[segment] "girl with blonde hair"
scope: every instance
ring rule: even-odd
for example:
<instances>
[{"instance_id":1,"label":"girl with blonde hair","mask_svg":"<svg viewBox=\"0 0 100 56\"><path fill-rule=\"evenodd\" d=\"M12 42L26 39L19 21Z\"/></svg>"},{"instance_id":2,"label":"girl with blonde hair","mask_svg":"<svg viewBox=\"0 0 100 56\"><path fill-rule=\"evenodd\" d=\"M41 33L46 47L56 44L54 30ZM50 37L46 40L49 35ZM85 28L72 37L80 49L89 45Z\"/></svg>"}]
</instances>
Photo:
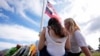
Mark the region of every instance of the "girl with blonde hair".
<instances>
[{"instance_id":1,"label":"girl with blonde hair","mask_svg":"<svg viewBox=\"0 0 100 56\"><path fill-rule=\"evenodd\" d=\"M72 18L68 18L64 20L64 24L65 28L69 33L70 34L71 48L69 51L68 56L80 56L81 52L81 49L83 53L87 56L91 56L91 54L88 48L85 40L84 37L81 32L80 29L76 23Z\"/></svg>"}]
</instances>

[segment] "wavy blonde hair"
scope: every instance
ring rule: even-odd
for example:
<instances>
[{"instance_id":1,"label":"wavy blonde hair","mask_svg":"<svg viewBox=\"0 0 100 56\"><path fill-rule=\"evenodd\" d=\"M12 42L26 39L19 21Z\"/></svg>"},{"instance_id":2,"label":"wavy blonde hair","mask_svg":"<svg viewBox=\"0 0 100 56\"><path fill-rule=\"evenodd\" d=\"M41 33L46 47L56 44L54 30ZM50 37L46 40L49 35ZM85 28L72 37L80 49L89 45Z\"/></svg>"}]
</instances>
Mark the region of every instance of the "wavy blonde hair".
<instances>
[{"instance_id":1,"label":"wavy blonde hair","mask_svg":"<svg viewBox=\"0 0 100 56\"><path fill-rule=\"evenodd\" d=\"M70 32L69 33L73 34L75 32L73 31L79 30L80 30L80 29L76 23L72 18L68 18L64 20L64 23L68 23L69 25L70 26L66 29Z\"/></svg>"}]
</instances>

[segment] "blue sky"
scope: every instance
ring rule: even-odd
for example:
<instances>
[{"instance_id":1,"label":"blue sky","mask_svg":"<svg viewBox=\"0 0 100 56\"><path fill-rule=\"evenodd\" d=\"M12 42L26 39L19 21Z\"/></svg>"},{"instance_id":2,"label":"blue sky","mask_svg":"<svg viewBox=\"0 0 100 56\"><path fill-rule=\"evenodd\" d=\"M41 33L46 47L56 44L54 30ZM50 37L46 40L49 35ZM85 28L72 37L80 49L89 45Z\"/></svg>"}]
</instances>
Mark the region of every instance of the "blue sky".
<instances>
[{"instance_id":1,"label":"blue sky","mask_svg":"<svg viewBox=\"0 0 100 56\"><path fill-rule=\"evenodd\" d=\"M40 26L42 10L43 0L0 0L0 50L8 48L10 48L16 45L16 44L27 45L34 43L35 41L39 39L38 35L40 30ZM85 38L87 43L93 47L94 49L98 49L98 43L99 45L98 39L100 36L100 22L99 24L100 18L100 11L99 4L100 6L99 0L49 0L49 2L53 5L55 9L62 19L61 18L62 24L63 26L63 20L66 18L70 17L74 19L80 27L82 32L83 32ZM48 16L44 14L44 17L43 26L46 26L47 24L47 22L49 18ZM46 6L46 1L48 0L45 0L45 4Z\"/></svg>"},{"instance_id":2,"label":"blue sky","mask_svg":"<svg viewBox=\"0 0 100 56\"><path fill-rule=\"evenodd\" d=\"M0 0L0 45L2 44L2 46L0 46L0 49L10 48L11 47L16 45L17 44L25 45L26 43L26 45L34 43L37 39L38 41L38 33L40 30L41 13L41 9L39 12L35 12L36 9L33 9L37 6L35 6L36 5L38 1L37 0L36 4L32 4L32 2L30 5L27 6L28 3L25 3L28 1L29 2L28 0L24 1L24 0L23 1L19 0L18 1L14 0L10 1L11 0ZM24 4L26 5L24 8ZM31 4L34 5L34 6L30 6L32 5ZM25 7L29 7L29 8L25 8ZM3 46L8 45L5 47ZM34 2L36 0L32 1ZM41 8L43 7L41 6L40 6ZM33 7L32 10L31 7L32 7ZM39 9L38 6L37 9ZM42 4L40 1L39 2ZM8 46L10 47L7 47Z\"/></svg>"}]
</instances>

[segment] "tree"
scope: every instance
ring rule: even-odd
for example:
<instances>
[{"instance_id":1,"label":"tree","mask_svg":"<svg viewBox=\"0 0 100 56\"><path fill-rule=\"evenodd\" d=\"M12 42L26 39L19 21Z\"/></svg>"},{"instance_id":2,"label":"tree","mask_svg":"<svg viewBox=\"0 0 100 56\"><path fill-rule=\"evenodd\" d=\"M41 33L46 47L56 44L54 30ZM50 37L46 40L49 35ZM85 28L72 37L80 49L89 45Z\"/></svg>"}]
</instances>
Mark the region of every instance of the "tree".
<instances>
[{"instance_id":1,"label":"tree","mask_svg":"<svg viewBox=\"0 0 100 56\"><path fill-rule=\"evenodd\" d=\"M98 46L100 52L100 37L99 39L99 48Z\"/></svg>"}]
</instances>

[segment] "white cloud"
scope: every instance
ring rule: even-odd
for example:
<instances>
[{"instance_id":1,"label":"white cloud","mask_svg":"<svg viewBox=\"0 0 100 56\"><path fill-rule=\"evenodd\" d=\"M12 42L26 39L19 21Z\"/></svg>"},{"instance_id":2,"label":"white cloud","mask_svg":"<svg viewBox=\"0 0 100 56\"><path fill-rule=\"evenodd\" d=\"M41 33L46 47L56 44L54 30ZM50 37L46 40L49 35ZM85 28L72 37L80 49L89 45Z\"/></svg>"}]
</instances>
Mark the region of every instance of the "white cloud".
<instances>
[{"instance_id":1,"label":"white cloud","mask_svg":"<svg viewBox=\"0 0 100 56\"><path fill-rule=\"evenodd\" d=\"M99 35L100 32L94 32L94 33L86 35L85 34L86 41L88 44L96 50L97 50L99 46L99 42L100 34Z\"/></svg>"},{"instance_id":2,"label":"white cloud","mask_svg":"<svg viewBox=\"0 0 100 56\"><path fill-rule=\"evenodd\" d=\"M14 3L14 4L16 8L16 12L21 15L24 19L30 22L34 25L34 24L39 27L39 23L38 23L33 20L34 18L33 19L28 17L25 13L25 9L26 10L31 13L33 14L34 13L38 15L42 14L41 13L41 5L39 0L29 0L31 1L27 0L23 0L21 1L15 0Z\"/></svg>"},{"instance_id":3,"label":"white cloud","mask_svg":"<svg viewBox=\"0 0 100 56\"><path fill-rule=\"evenodd\" d=\"M5 42L0 42L0 50L8 49L12 47L15 47L16 45L16 44Z\"/></svg>"},{"instance_id":4,"label":"white cloud","mask_svg":"<svg viewBox=\"0 0 100 56\"><path fill-rule=\"evenodd\" d=\"M13 40L15 40L20 42L20 41L24 42L25 41L30 43L35 41L39 39L38 32L35 31L31 29L18 25L12 25L0 24L0 38L6 39L10 40L8 39Z\"/></svg>"},{"instance_id":5,"label":"white cloud","mask_svg":"<svg viewBox=\"0 0 100 56\"><path fill-rule=\"evenodd\" d=\"M87 22L92 18L90 17L96 16L100 16L100 8L99 4L100 6L99 0L73 0L75 1L70 1L70 5L67 6L67 4L64 9L66 10L61 11L60 14L63 19L68 17L72 17L73 18L80 23ZM69 9L68 10L68 8L69 8Z\"/></svg>"},{"instance_id":6,"label":"white cloud","mask_svg":"<svg viewBox=\"0 0 100 56\"><path fill-rule=\"evenodd\" d=\"M27 11L28 10L30 9L33 14L33 12L39 15L41 15L42 11L42 2L39 2L42 0L26 0L25 2L27 6L26 7Z\"/></svg>"},{"instance_id":7,"label":"white cloud","mask_svg":"<svg viewBox=\"0 0 100 56\"><path fill-rule=\"evenodd\" d=\"M24 12L19 12L23 18L30 22L34 25L34 24L39 27L39 23L36 22L27 16L26 15Z\"/></svg>"},{"instance_id":8,"label":"white cloud","mask_svg":"<svg viewBox=\"0 0 100 56\"><path fill-rule=\"evenodd\" d=\"M99 4L100 1L98 0L68 0L69 2L68 6L66 3L65 8L61 8L63 9L59 12L59 14L62 18L62 22L63 24L63 20L66 18L70 17L74 19L79 25L82 31L85 35L87 37L85 37L88 44L90 44L94 49L98 49L98 43L99 45L98 41L98 37L100 37L99 33L100 33L99 31L94 31L90 30L92 29L96 30L100 28L98 28L99 26L99 22L97 25L97 23L99 19L97 20L96 21L96 17L99 17L100 15L100 5L99 7L100 3ZM93 22L94 20L96 22ZM93 26L94 23L95 26ZM92 19L93 21L91 21ZM89 27L90 25L90 29ZM95 45L94 43L95 41ZM94 29L95 28L97 29Z\"/></svg>"},{"instance_id":9,"label":"white cloud","mask_svg":"<svg viewBox=\"0 0 100 56\"><path fill-rule=\"evenodd\" d=\"M26 10L30 12L30 13L34 13L38 15L41 15L42 9L41 11L42 7L41 2L40 1L42 0L14 0L13 3L12 2L12 0L6 0L10 3L12 3L14 5L17 12L23 11L23 13L25 9Z\"/></svg>"},{"instance_id":10,"label":"white cloud","mask_svg":"<svg viewBox=\"0 0 100 56\"><path fill-rule=\"evenodd\" d=\"M21 11L27 10L33 13L36 13L37 15L41 15L41 12L42 4L41 0L6 0L2 2L5 2L3 3L8 2L9 4L13 4L11 5L15 6L15 9L20 12ZM2 3L1 5L3 5ZM8 6L9 6L9 5L8 4Z\"/></svg>"},{"instance_id":11,"label":"white cloud","mask_svg":"<svg viewBox=\"0 0 100 56\"><path fill-rule=\"evenodd\" d=\"M94 16L100 16L100 5L99 7L100 3L99 4L100 1L98 0L86 0L87 3L87 7L86 12L91 15Z\"/></svg>"},{"instance_id":12,"label":"white cloud","mask_svg":"<svg viewBox=\"0 0 100 56\"><path fill-rule=\"evenodd\" d=\"M41 16L42 8L42 4L41 0L0 0L0 7L10 11L13 11L19 14L20 15L26 20L30 22L34 25L34 24L39 27L39 24L33 20L35 18L30 18L26 15L25 11L29 11L28 12L33 14L34 13L39 16ZM12 7L8 4L14 5Z\"/></svg>"},{"instance_id":13,"label":"white cloud","mask_svg":"<svg viewBox=\"0 0 100 56\"><path fill-rule=\"evenodd\" d=\"M49 0L50 3L54 5L57 4L59 3L55 2L55 0Z\"/></svg>"},{"instance_id":14,"label":"white cloud","mask_svg":"<svg viewBox=\"0 0 100 56\"><path fill-rule=\"evenodd\" d=\"M9 11L14 12L14 8L10 7L6 0L0 0L0 7L4 9Z\"/></svg>"},{"instance_id":15,"label":"white cloud","mask_svg":"<svg viewBox=\"0 0 100 56\"><path fill-rule=\"evenodd\" d=\"M0 17L1 17L4 19L8 20L10 18L2 13L0 13ZM0 19L1 19L2 18L0 18Z\"/></svg>"},{"instance_id":16,"label":"white cloud","mask_svg":"<svg viewBox=\"0 0 100 56\"><path fill-rule=\"evenodd\" d=\"M7 40L14 40L10 42L1 42L0 40L0 50L6 49L9 48L16 46L16 44L25 45L35 44L36 41L39 40L38 32L35 31L31 29L18 25L12 25L0 24L0 38ZM16 41L16 43L14 42L13 44L13 41Z\"/></svg>"}]
</instances>

